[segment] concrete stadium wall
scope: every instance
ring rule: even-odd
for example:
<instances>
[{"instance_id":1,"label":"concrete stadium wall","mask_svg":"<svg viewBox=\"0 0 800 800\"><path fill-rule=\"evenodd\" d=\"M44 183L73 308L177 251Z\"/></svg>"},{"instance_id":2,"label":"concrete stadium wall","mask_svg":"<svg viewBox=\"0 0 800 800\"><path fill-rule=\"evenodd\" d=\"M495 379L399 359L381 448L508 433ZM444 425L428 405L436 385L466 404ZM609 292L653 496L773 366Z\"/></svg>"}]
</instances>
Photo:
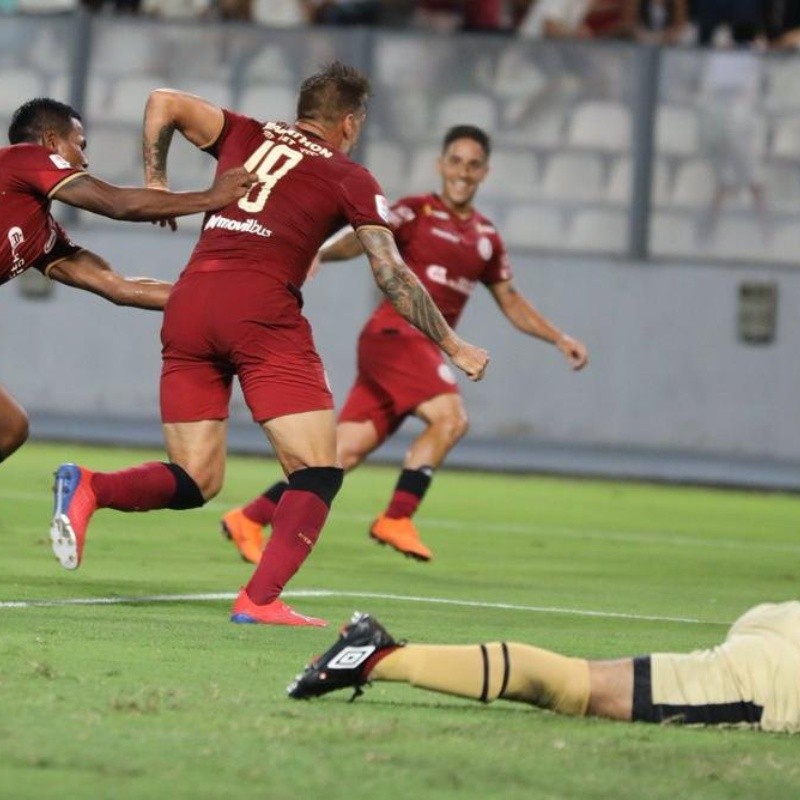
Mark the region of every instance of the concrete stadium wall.
<instances>
[{"instance_id":1,"label":"concrete stadium wall","mask_svg":"<svg viewBox=\"0 0 800 800\"><path fill-rule=\"evenodd\" d=\"M464 336L489 348L493 358L485 381L475 386L464 381L464 395L471 418L471 437L522 442L553 442L579 446L646 447L667 453L684 451L729 457L800 460L800 360L795 347L800 338L800 273L772 269L683 264L635 263L521 256L514 260L517 284L539 309L564 329L588 342L592 361L585 372L573 375L554 349L523 337L501 317L489 295L479 287L460 328ZM0 291L0 381L32 412L54 412L98 419L105 417L158 418L159 314L115 307L89 295L57 285L48 299L25 299L18 280ZM306 289L306 308L338 402L342 401L355 370L355 337L377 299L366 261L327 266ZM117 225L113 227L73 228L73 239L108 258L122 272L171 279L178 274L193 247L193 231L173 234L145 225ZM779 296L777 341L768 346L743 345L736 340L738 285L745 280L765 280L778 284ZM250 419L238 390L233 403L233 420Z\"/></svg>"}]
</instances>

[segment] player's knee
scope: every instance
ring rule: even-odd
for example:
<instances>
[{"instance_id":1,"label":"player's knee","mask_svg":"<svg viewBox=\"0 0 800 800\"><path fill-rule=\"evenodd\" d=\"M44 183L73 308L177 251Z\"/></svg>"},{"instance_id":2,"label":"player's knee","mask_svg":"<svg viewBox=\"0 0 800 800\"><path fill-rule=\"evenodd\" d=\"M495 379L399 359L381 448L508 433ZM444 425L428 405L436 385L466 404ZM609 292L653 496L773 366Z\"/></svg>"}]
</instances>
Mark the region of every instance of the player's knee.
<instances>
[{"instance_id":1,"label":"player's knee","mask_svg":"<svg viewBox=\"0 0 800 800\"><path fill-rule=\"evenodd\" d=\"M343 470L347 472L357 467L365 457L365 453L356 447L345 445L339 445L337 448L337 459Z\"/></svg>"},{"instance_id":2,"label":"player's knee","mask_svg":"<svg viewBox=\"0 0 800 800\"><path fill-rule=\"evenodd\" d=\"M23 445L29 436L29 418L25 412L20 409L11 414L9 414L3 425L2 431L0 431L0 459L6 458Z\"/></svg>"},{"instance_id":3,"label":"player's knee","mask_svg":"<svg viewBox=\"0 0 800 800\"><path fill-rule=\"evenodd\" d=\"M175 510L182 510L200 507L217 494L221 487L221 478L215 481L213 476L198 479L181 466L175 463L166 463L167 468L171 471L175 479L175 491L168 507Z\"/></svg>"},{"instance_id":4,"label":"player's knee","mask_svg":"<svg viewBox=\"0 0 800 800\"><path fill-rule=\"evenodd\" d=\"M308 467L294 472L288 477L289 490L306 491L315 494L329 507L343 484L344 469L336 467Z\"/></svg>"},{"instance_id":5,"label":"player's knee","mask_svg":"<svg viewBox=\"0 0 800 800\"><path fill-rule=\"evenodd\" d=\"M461 439L467 432L469 427L469 423L466 414L461 413L445 416L434 423L440 434L444 438L452 445Z\"/></svg>"}]
</instances>

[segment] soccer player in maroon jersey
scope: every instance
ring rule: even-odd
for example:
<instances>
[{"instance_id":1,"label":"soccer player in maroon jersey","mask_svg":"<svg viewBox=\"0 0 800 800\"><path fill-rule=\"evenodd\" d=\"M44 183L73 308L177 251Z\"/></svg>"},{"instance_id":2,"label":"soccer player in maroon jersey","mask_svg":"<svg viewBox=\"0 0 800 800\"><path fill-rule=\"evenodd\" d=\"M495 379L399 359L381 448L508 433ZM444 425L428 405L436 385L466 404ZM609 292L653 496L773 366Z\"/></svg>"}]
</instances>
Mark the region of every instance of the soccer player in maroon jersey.
<instances>
[{"instance_id":1,"label":"soccer player in maroon jersey","mask_svg":"<svg viewBox=\"0 0 800 800\"><path fill-rule=\"evenodd\" d=\"M220 491L224 471L228 409L232 378L237 375L254 420L264 429L287 476L288 485L272 519L272 533L252 578L238 595L231 618L234 622L320 626L326 622L297 613L279 598L284 585L304 562L316 542L344 475L337 463L335 423L331 393L302 308L301 286L322 241L349 222L368 256L377 283L399 314L429 337L473 380L481 379L488 360L487 353L456 336L419 280L401 259L388 223L389 208L373 175L346 156L357 140L365 118L369 82L357 71L337 61L303 81L298 98L296 123L260 122L220 108L196 96L170 90L155 90L147 102L144 125L145 169L149 186L166 186L166 155L174 130L218 159L218 170L243 165L259 179L247 195L207 218L191 259L169 296L162 331L161 413L169 463L152 462L115 473L98 473L67 463L57 470L51 539L61 565L74 570L80 563L89 518L98 506L128 511L198 507Z\"/></svg>"},{"instance_id":2,"label":"soccer player in maroon jersey","mask_svg":"<svg viewBox=\"0 0 800 800\"><path fill-rule=\"evenodd\" d=\"M436 348L398 316L390 304L383 302L368 320L358 339L358 374L339 416L337 443L339 461L345 470L353 469L399 427L408 414L422 419L426 428L411 444L389 505L370 527L370 537L418 560L429 561L433 554L420 538L412 518L430 484L432 475L467 429L467 417L455 379ZM560 331L531 305L515 288L504 244L492 223L473 207L474 196L489 170L490 139L482 129L463 124L446 131L438 166L442 185L439 193L403 198L391 208L390 224L403 258L420 279L451 326L455 326L477 282L486 285L505 316L520 331L555 345L573 369L580 370L588 363L584 344ZM246 560L257 561L263 545L262 527L270 522L287 483L279 482L245 506L229 511L222 519L223 529ZM360 241L351 230L334 239L319 253L322 262L353 258L363 252Z\"/></svg>"},{"instance_id":3,"label":"soccer player in maroon jersey","mask_svg":"<svg viewBox=\"0 0 800 800\"><path fill-rule=\"evenodd\" d=\"M127 278L114 271L103 258L74 244L50 213L51 201L55 199L76 207L118 220L163 220L218 208L243 195L254 180L242 169L222 177L207 191L175 194L145 189L123 188L108 184L87 173L86 140L80 115L70 106L49 98L35 98L14 111L8 133L10 146L0 148L0 213L4 230L0 243L0 285L32 267L58 282L95 293L116 304L149 309L163 309L172 284L145 278ZM24 410L0 384L0 462L23 444L28 434L28 419Z\"/></svg>"}]
</instances>

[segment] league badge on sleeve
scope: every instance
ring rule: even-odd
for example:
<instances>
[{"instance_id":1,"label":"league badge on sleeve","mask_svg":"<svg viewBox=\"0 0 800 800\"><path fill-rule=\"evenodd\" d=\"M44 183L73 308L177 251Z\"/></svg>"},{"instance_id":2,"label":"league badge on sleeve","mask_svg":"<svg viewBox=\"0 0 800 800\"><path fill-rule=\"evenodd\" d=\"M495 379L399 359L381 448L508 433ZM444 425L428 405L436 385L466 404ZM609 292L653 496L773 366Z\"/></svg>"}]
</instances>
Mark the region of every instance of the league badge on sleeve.
<instances>
[{"instance_id":1,"label":"league badge on sleeve","mask_svg":"<svg viewBox=\"0 0 800 800\"><path fill-rule=\"evenodd\" d=\"M71 164L65 159L61 156L57 154L51 154L49 157L52 163L59 169L72 169Z\"/></svg>"},{"instance_id":2,"label":"league badge on sleeve","mask_svg":"<svg viewBox=\"0 0 800 800\"><path fill-rule=\"evenodd\" d=\"M376 210L381 218L388 223L390 220L391 215L389 203L383 195L375 195Z\"/></svg>"}]
</instances>

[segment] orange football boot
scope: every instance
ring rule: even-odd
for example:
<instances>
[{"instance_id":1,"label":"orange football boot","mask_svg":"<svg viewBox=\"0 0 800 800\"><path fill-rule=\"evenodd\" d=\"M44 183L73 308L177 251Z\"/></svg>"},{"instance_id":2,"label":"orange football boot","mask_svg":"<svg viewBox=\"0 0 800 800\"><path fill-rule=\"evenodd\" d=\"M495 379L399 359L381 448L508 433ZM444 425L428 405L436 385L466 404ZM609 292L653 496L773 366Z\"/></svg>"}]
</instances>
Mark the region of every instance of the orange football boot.
<instances>
[{"instance_id":1,"label":"orange football boot","mask_svg":"<svg viewBox=\"0 0 800 800\"><path fill-rule=\"evenodd\" d=\"M265 542L262 526L246 517L241 508L236 508L225 514L221 520L222 535L229 539L237 548L243 560L255 564L259 563Z\"/></svg>"},{"instance_id":2,"label":"orange football boot","mask_svg":"<svg viewBox=\"0 0 800 800\"><path fill-rule=\"evenodd\" d=\"M297 626L326 627L328 623L322 619L301 614L293 609L278 597L265 605L257 605L251 600L244 587L242 587L232 609L230 620L235 623L242 624L263 624Z\"/></svg>"},{"instance_id":3,"label":"orange football boot","mask_svg":"<svg viewBox=\"0 0 800 800\"><path fill-rule=\"evenodd\" d=\"M433 556L432 551L421 542L417 529L410 517L392 518L382 515L372 524L368 536L382 544L387 544L407 556L422 561L430 561Z\"/></svg>"}]
</instances>

